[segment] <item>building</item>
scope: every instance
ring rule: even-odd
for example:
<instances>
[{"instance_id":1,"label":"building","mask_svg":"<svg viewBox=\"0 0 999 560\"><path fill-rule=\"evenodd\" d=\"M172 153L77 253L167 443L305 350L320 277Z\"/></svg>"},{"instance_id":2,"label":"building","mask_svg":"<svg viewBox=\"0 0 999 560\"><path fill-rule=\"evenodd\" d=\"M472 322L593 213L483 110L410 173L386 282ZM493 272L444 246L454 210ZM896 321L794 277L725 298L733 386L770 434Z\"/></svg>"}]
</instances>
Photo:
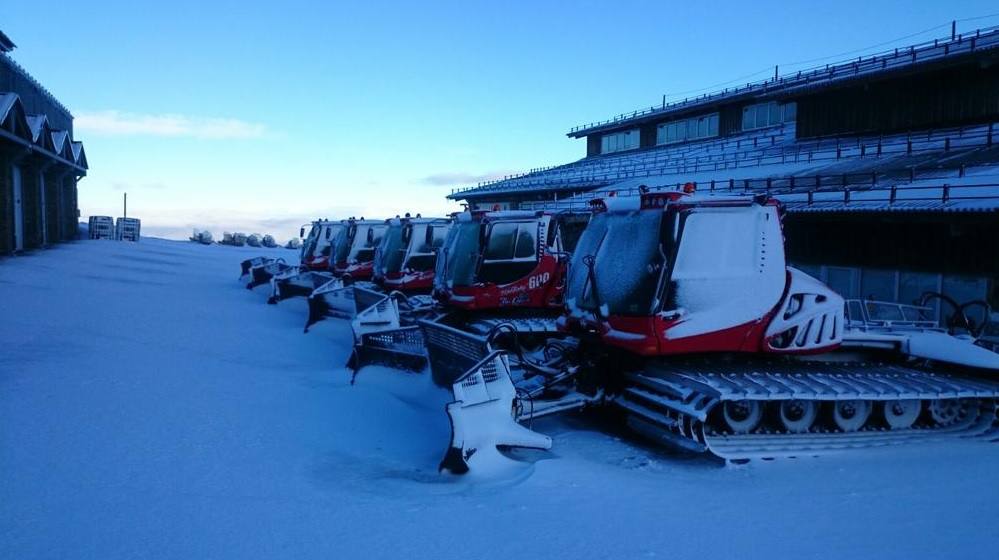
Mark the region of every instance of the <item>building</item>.
<instances>
[{"instance_id":1,"label":"building","mask_svg":"<svg viewBox=\"0 0 999 560\"><path fill-rule=\"evenodd\" d=\"M699 191L765 192L785 202L787 249L792 262L820 278L847 297L867 297L911 303L928 291L945 292L961 302L983 298L999 306L999 125L999 28L987 28L885 52L788 74L776 74L770 79L677 102L662 104L570 129L567 136L585 141L584 159L453 191L449 198L464 201L472 208L534 208L559 200L584 201L595 196L695 183Z\"/></svg>"},{"instance_id":2,"label":"building","mask_svg":"<svg viewBox=\"0 0 999 560\"><path fill-rule=\"evenodd\" d=\"M16 45L0 31L0 254L9 254L76 238L78 226L77 182L87 173L87 160L82 144L73 138L73 115L47 90L9 56Z\"/></svg>"}]
</instances>

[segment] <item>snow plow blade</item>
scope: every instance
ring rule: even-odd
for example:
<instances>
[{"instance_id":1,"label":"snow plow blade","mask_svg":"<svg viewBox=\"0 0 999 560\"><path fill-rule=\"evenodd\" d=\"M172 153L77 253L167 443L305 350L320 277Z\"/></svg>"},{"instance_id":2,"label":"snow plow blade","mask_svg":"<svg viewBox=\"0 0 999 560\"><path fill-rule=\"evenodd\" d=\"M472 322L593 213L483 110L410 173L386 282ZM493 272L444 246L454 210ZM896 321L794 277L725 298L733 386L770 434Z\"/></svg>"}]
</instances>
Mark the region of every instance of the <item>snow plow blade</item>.
<instances>
[{"instance_id":1,"label":"snow plow blade","mask_svg":"<svg viewBox=\"0 0 999 560\"><path fill-rule=\"evenodd\" d=\"M498 450L503 447L516 447L546 450L551 448L552 442L550 437L531 431L518 423L514 415L517 391L512 381L509 356L505 351L492 349L486 338L461 331L438 322L423 320L420 325L424 335L434 383L451 389L454 401L445 406L452 429L450 444L438 468L456 474L463 474L473 470L487 470L512 462Z\"/></svg>"},{"instance_id":2,"label":"snow plow blade","mask_svg":"<svg viewBox=\"0 0 999 560\"><path fill-rule=\"evenodd\" d=\"M355 302L357 313L352 322L352 329L354 337L354 349L347 367L355 371L366 365L377 364L415 372L421 371L427 364L425 344L422 330L415 324L415 320L432 312L432 301L409 298L398 292L383 294L362 288L355 288Z\"/></svg>"},{"instance_id":3,"label":"snow plow blade","mask_svg":"<svg viewBox=\"0 0 999 560\"><path fill-rule=\"evenodd\" d=\"M265 284L269 284L274 276L289 270L294 270L294 267L286 263L282 257L277 259L267 259L269 262L256 266L251 267L250 272L250 281L247 285L247 289L252 289Z\"/></svg>"},{"instance_id":4,"label":"snow plow blade","mask_svg":"<svg viewBox=\"0 0 999 560\"><path fill-rule=\"evenodd\" d=\"M334 279L331 273L315 271L304 271L293 267L271 277L271 295L268 300L268 304L275 304L283 300L295 297L307 297L319 287Z\"/></svg>"},{"instance_id":5,"label":"snow plow blade","mask_svg":"<svg viewBox=\"0 0 999 560\"><path fill-rule=\"evenodd\" d=\"M312 291L308 298L309 312L304 332L308 332L311 326L329 316L348 319L352 319L356 314L356 305L354 299L354 286L345 284L342 278L334 278Z\"/></svg>"},{"instance_id":6,"label":"snow plow blade","mask_svg":"<svg viewBox=\"0 0 999 560\"><path fill-rule=\"evenodd\" d=\"M249 275L252 269L256 267L265 265L274 261L274 258L264 257L260 256L245 260L241 262L241 273L239 278L241 279Z\"/></svg>"},{"instance_id":7,"label":"snow plow blade","mask_svg":"<svg viewBox=\"0 0 999 560\"><path fill-rule=\"evenodd\" d=\"M472 470L487 470L513 461L498 451L502 447L513 447L549 450L553 443L550 437L534 432L518 423L513 416L516 391L511 379L507 353L494 350L452 385L453 402L445 406L452 429L451 442L439 466L440 471L446 470L454 474L464 474Z\"/></svg>"}]
</instances>

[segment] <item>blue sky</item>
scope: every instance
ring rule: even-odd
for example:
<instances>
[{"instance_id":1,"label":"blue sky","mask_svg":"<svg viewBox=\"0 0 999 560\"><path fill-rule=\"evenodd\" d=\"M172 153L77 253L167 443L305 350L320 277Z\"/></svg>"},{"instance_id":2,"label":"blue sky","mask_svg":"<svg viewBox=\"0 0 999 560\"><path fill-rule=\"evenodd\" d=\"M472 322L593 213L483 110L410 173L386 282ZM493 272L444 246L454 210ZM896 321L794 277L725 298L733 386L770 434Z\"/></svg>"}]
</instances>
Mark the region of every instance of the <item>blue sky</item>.
<instances>
[{"instance_id":1,"label":"blue sky","mask_svg":"<svg viewBox=\"0 0 999 560\"><path fill-rule=\"evenodd\" d=\"M61 3L42 13L34 3L20 2L5 7L2 28L19 47L12 55L55 94L76 116L76 138L85 144L92 171L80 184L81 214L118 214L122 192L128 191L130 214L143 219L145 233L184 237L194 228L271 232L283 239L297 234L297 225L314 217L387 216L407 211L438 215L458 208L444 199L452 187L467 186L480 179L578 159L586 146L563 135L572 126L677 97L720 83L765 78L776 63L788 70L802 68L791 63L834 56L826 62L949 34L948 21L999 13L994 1L705 2L432 2L405 4L370 2L93 2ZM960 31L999 23L999 16L958 23Z\"/></svg>"}]
</instances>

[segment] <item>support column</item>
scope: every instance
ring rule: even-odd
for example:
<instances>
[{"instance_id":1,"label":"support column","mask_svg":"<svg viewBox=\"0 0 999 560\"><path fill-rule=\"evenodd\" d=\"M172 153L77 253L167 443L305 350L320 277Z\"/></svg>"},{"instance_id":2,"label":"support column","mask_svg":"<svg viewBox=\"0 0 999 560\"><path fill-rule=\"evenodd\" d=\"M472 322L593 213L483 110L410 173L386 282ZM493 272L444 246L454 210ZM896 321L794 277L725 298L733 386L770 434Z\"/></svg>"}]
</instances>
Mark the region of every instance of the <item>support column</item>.
<instances>
[{"instance_id":1,"label":"support column","mask_svg":"<svg viewBox=\"0 0 999 560\"><path fill-rule=\"evenodd\" d=\"M22 199L24 246L26 250L41 247L43 238L42 227L42 211L39 188L41 172L36 164L27 159L22 161Z\"/></svg>"},{"instance_id":2,"label":"support column","mask_svg":"<svg viewBox=\"0 0 999 560\"><path fill-rule=\"evenodd\" d=\"M61 240L72 240L78 238L78 210L76 198L76 180L74 175L68 171L63 177L60 183L60 205L61 213L60 217L61 229Z\"/></svg>"},{"instance_id":3,"label":"support column","mask_svg":"<svg viewBox=\"0 0 999 560\"><path fill-rule=\"evenodd\" d=\"M44 181L44 193L45 205L44 209L45 215L46 237L48 244L57 243L62 239L61 234L59 201L60 199L60 185L63 174L63 171L46 171Z\"/></svg>"},{"instance_id":4,"label":"support column","mask_svg":"<svg viewBox=\"0 0 999 560\"><path fill-rule=\"evenodd\" d=\"M0 255L6 255L13 252L14 233L13 232L13 197L11 179L11 167L9 154L6 151L0 150Z\"/></svg>"}]
</instances>

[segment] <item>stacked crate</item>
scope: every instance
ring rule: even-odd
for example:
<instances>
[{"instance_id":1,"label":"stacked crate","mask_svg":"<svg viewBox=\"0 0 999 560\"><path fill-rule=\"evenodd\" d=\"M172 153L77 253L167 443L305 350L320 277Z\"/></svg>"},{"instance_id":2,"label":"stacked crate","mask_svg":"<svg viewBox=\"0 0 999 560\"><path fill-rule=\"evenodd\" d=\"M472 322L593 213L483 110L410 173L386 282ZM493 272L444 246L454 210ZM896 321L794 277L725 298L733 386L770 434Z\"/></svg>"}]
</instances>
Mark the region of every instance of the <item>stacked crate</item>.
<instances>
[{"instance_id":1,"label":"stacked crate","mask_svg":"<svg viewBox=\"0 0 999 560\"><path fill-rule=\"evenodd\" d=\"M104 239L111 240L116 238L114 220L109 216L90 216L88 221L89 239Z\"/></svg>"},{"instance_id":2,"label":"stacked crate","mask_svg":"<svg viewBox=\"0 0 999 560\"><path fill-rule=\"evenodd\" d=\"M135 218L119 217L115 225L115 238L119 240L124 240L136 242L139 241L140 237L141 221Z\"/></svg>"}]
</instances>

